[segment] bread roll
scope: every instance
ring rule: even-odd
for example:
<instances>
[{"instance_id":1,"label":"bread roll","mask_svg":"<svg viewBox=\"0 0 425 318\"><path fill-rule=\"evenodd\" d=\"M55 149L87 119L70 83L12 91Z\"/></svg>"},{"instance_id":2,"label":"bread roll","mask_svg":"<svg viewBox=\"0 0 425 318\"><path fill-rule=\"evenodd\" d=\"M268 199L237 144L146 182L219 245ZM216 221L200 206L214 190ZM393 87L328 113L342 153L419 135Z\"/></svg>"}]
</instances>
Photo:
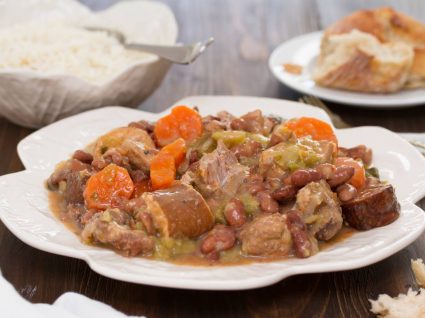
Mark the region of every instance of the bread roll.
<instances>
[{"instance_id":1,"label":"bread roll","mask_svg":"<svg viewBox=\"0 0 425 318\"><path fill-rule=\"evenodd\" d=\"M413 50L410 46L403 43L381 43L372 35L357 30L353 30L349 33L329 36L322 45L322 49L313 73L313 78L319 85L355 91L383 93L393 92L402 88L406 83L413 60Z\"/></svg>"},{"instance_id":2,"label":"bread roll","mask_svg":"<svg viewBox=\"0 0 425 318\"><path fill-rule=\"evenodd\" d=\"M394 43L407 45L411 47L413 58L405 80L402 86L400 86L404 76L396 74L407 65L403 65L397 72L388 72L387 68L379 77L384 79L385 84L381 88L378 81L378 87L368 87L365 91L362 87L350 89L368 92L390 92L405 87L411 88L418 87L425 87L425 25L404 14L397 12L391 8L384 7L371 10L362 10L345 17L329 27L325 32L321 46L321 54L319 60L319 65L325 58L326 54L330 53L329 46L334 35L350 34L354 30L372 35L381 44L391 44L390 48ZM357 57L356 61L356 65L361 62L366 64L366 57ZM322 73L317 84L328 86L325 81L319 80L326 75ZM337 87L348 89L347 84L340 83ZM401 55L405 55L404 49L399 51ZM346 66L346 71L351 70L351 66ZM334 71L334 69L327 69L328 73ZM384 70L378 67L379 73ZM385 47L383 51L389 51ZM374 72L373 67L371 72Z\"/></svg>"}]
</instances>

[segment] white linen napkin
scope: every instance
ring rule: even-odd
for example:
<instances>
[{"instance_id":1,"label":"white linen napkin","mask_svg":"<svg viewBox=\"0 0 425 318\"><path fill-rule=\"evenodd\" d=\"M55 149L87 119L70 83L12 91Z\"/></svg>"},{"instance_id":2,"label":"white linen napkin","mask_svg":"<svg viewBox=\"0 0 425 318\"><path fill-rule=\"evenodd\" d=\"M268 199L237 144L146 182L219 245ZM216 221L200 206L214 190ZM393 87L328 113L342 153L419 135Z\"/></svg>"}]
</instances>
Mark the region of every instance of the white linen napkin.
<instances>
[{"instance_id":1,"label":"white linen napkin","mask_svg":"<svg viewBox=\"0 0 425 318\"><path fill-rule=\"evenodd\" d=\"M48 304L33 304L23 298L14 288L10 283L5 280L0 273L0 316L10 318L91 318L95 317L110 318L118 318L137 317L135 316L128 316L114 309L110 306L77 293L72 292L68 292L60 296L52 305Z\"/></svg>"}]
</instances>

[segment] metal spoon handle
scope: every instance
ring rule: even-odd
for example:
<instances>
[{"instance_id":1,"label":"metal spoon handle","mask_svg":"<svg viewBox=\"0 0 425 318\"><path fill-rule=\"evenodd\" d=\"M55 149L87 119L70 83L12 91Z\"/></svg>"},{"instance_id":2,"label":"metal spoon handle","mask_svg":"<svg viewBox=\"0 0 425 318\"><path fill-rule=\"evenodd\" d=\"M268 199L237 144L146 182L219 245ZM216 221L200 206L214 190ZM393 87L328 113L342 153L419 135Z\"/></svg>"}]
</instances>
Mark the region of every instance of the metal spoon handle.
<instances>
[{"instance_id":1,"label":"metal spoon handle","mask_svg":"<svg viewBox=\"0 0 425 318\"><path fill-rule=\"evenodd\" d=\"M183 64L188 64L194 61L205 49L209 45L213 42L212 37L203 43L201 41L191 45L177 46L179 45L168 46L156 45L152 45L133 43L123 43L124 47L128 49L137 50L145 52L154 54L160 57L168 60L174 63Z\"/></svg>"},{"instance_id":2,"label":"metal spoon handle","mask_svg":"<svg viewBox=\"0 0 425 318\"><path fill-rule=\"evenodd\" d=\"M175 63L180 63L185 64L181 62L188 60L192 51L190 47L182 46L183 47L173 46L164 46L150 45L131 43L127 43L123 46L128 49L142 51L147 53L151 53Z\"/></svg>"}]
</instances>

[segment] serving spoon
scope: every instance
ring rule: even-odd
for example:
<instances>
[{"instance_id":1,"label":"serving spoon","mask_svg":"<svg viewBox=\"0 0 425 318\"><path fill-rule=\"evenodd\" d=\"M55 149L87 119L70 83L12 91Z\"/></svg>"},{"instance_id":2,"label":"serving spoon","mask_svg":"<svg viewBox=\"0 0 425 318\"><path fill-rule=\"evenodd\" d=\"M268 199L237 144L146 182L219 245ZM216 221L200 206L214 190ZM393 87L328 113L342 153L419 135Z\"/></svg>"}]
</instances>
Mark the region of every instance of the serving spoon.
<instances>
[{"instance_id":1,"label":"serving spoon","mask_svg":"<svg viewBox=\"0 0 425 318\"><path fill-rule=\"evenodd\" d=\"M172 45L168 46L162 45L154 45L134 43L127 42L125 35L121 32L116 30L98 27L84 27L87 31L104 32L109 36L116 38L121 45L128 49L141 51L154 54L173 63L182 64L189 64L195 61L205 50L208 46L214 42L214 38L210 36L206 41L193 43L188 45Z\"/></svg>"}]
</instances>

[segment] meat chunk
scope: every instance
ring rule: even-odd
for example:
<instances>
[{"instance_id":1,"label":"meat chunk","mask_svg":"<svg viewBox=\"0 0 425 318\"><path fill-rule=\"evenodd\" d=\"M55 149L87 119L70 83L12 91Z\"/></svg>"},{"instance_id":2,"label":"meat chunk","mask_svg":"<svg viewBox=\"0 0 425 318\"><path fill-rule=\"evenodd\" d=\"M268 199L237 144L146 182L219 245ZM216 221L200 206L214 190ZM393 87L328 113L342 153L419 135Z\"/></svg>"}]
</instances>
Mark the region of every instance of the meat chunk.
<instances>
[{"instance_id":1,"label":"meat chunk","mask_svg":"<svg viewBox=\"0 0 425 318\"><path fill-rule=\"evenodd\" d=\"M129 225L130 219L131 219L129 215L117 209L110 209L100 213L95 214L86 225L82 233L83 240L87 242L95 242L105 244L123 252L129 256L135 256L141 254L149 254L153 251L155 243L154 238L147 235L144 231L138 230L132 230Z\"/></svg>"},{"instance_id":2,"label":"meat chunk","mask_svg":"<svg viewBox=\"0 0 425 318\"><path fill-rule=\"evenodd\" d=\"M398 218L400 211L400 206L395 195L394 188L388 184L380 184L365 189L358 193L358 196L351 200L343 203L342 208L344 218L350 226L360 230L365 230L390 224Z\"/></svg>"},{"instance_id":3,"label":"meat chunk","mask_svg":"<svg viewBox=\"0 0 425 318\"><path fill-rule=\"evenodd\" d=\"M177 183L169 188L152 192L146 192L142 195L142 199L146 202L146 210L152 217L155 228L160 232L161 236L179 238L195 238L206 232L212 228L214 224L214 217L210 209L201 195L189 185Z\"/></svg>"},{"instance_id":4,"label":"meat chunk","mask_svg":"<svg viewBox=\"0 0 425 318\"><path fill-rule=\"evenodd\" d=\"M141 169L147 171L149 170L150 161L157 151L153 140L145 130L133 127L122 127L113 130L102 136L97 140L94 147L93 156L95 162L101 162L105 160L104 156L112 151L116 152L120 155L126 157L135 168Z\"/></svg>"},{"instance_id":5,"label":"meat chunk","mask_svg":"<svg viewBox=\"0 0 425 318\"><path fill-rule=\"evenodd\" d=\"M263 116L261 110L255 110L244 115L239 118L233 119L231 123L231 128L235 130L241 130L253 133L256 133L266 135L270 134L276 122L267 117Z\"/></svg>"},{"instance_id":6,"label":"meat chunk","mask_svg":"<svg viewBox=\"0 0 425 318\"><path fill-rule=\"evenodd\" d=\"M310 233L320 240L329 240L341 229L343 222L341 208L336 194L332 192L326 181L322 180L318 182L311 182L297 192L296 208L300 213L303 220L308 226L308 229Z\"/></svg>"},{"instance_id":7,"label":"meat chunk","mask_svg":"<svg viewBox=\"0 0 425 318\"><path fill-rule=\"evenodd\" d=\"M62 163L61 163L47 181L47 187L51 190L58 190L63 196L66 203L71 204L79 204L84 202L83 194L84 186L91 174L91 166L76 159L71 159Z\"/></svg>"},{"instance_id":8,"label":"meat chunk","mask_svg":"<svg viewBox=\"0 0 425 318\"><path fill-rule=\"evenodd\" d=\"M90 172L89 174L86 169L82 171L74 171L69 173L66 178L66 185L63 193L63 197L67 203L75 204L80 203L84 203L83 191L86 183L90 176Z\"/></svg>"},{"instance_id":9,"label":"meat chunk","mask_svg":"<svg viewBox=\"0 0 425 318\"><path fill-rule=\"evenodd\" d=\"M227 200L235 196L239 188L244 182L248 175L248 167L241 165L234 154L219 140L217 149L210 153L203 156L197 164L196 169L190 169L181 179L182 183L193 184L207 200L213 211L219 203Z\"/></svg>"},{"instance_id":10,"label":"meat chunk","mask_svg":"<svg viewBox=\"0 0 425 318\"><path fill-rule=\"evenodd\" d=\"M131 140L127 140L122 143L121 148L122 151L127 157L132 166L143 171L149 171L151 162L152 160L158 152L158 150L154 148L150 148L146 146L146 144Z\"/></svg>"},{"instance_id":11,"label":"meat chunk","mask_svg":"<svg viewBox=\"0 0 425 318\"><path fill-rule=\"evenodd\" d=\"M292 244L291 234L288 228L286 216L276 213L273 214L263 215L258 216L251 222L244 225L240 233L239 237L242 244L242 252L245 254L255 256L286 256L291 252Z\"/></svg>"}]
</instances>

